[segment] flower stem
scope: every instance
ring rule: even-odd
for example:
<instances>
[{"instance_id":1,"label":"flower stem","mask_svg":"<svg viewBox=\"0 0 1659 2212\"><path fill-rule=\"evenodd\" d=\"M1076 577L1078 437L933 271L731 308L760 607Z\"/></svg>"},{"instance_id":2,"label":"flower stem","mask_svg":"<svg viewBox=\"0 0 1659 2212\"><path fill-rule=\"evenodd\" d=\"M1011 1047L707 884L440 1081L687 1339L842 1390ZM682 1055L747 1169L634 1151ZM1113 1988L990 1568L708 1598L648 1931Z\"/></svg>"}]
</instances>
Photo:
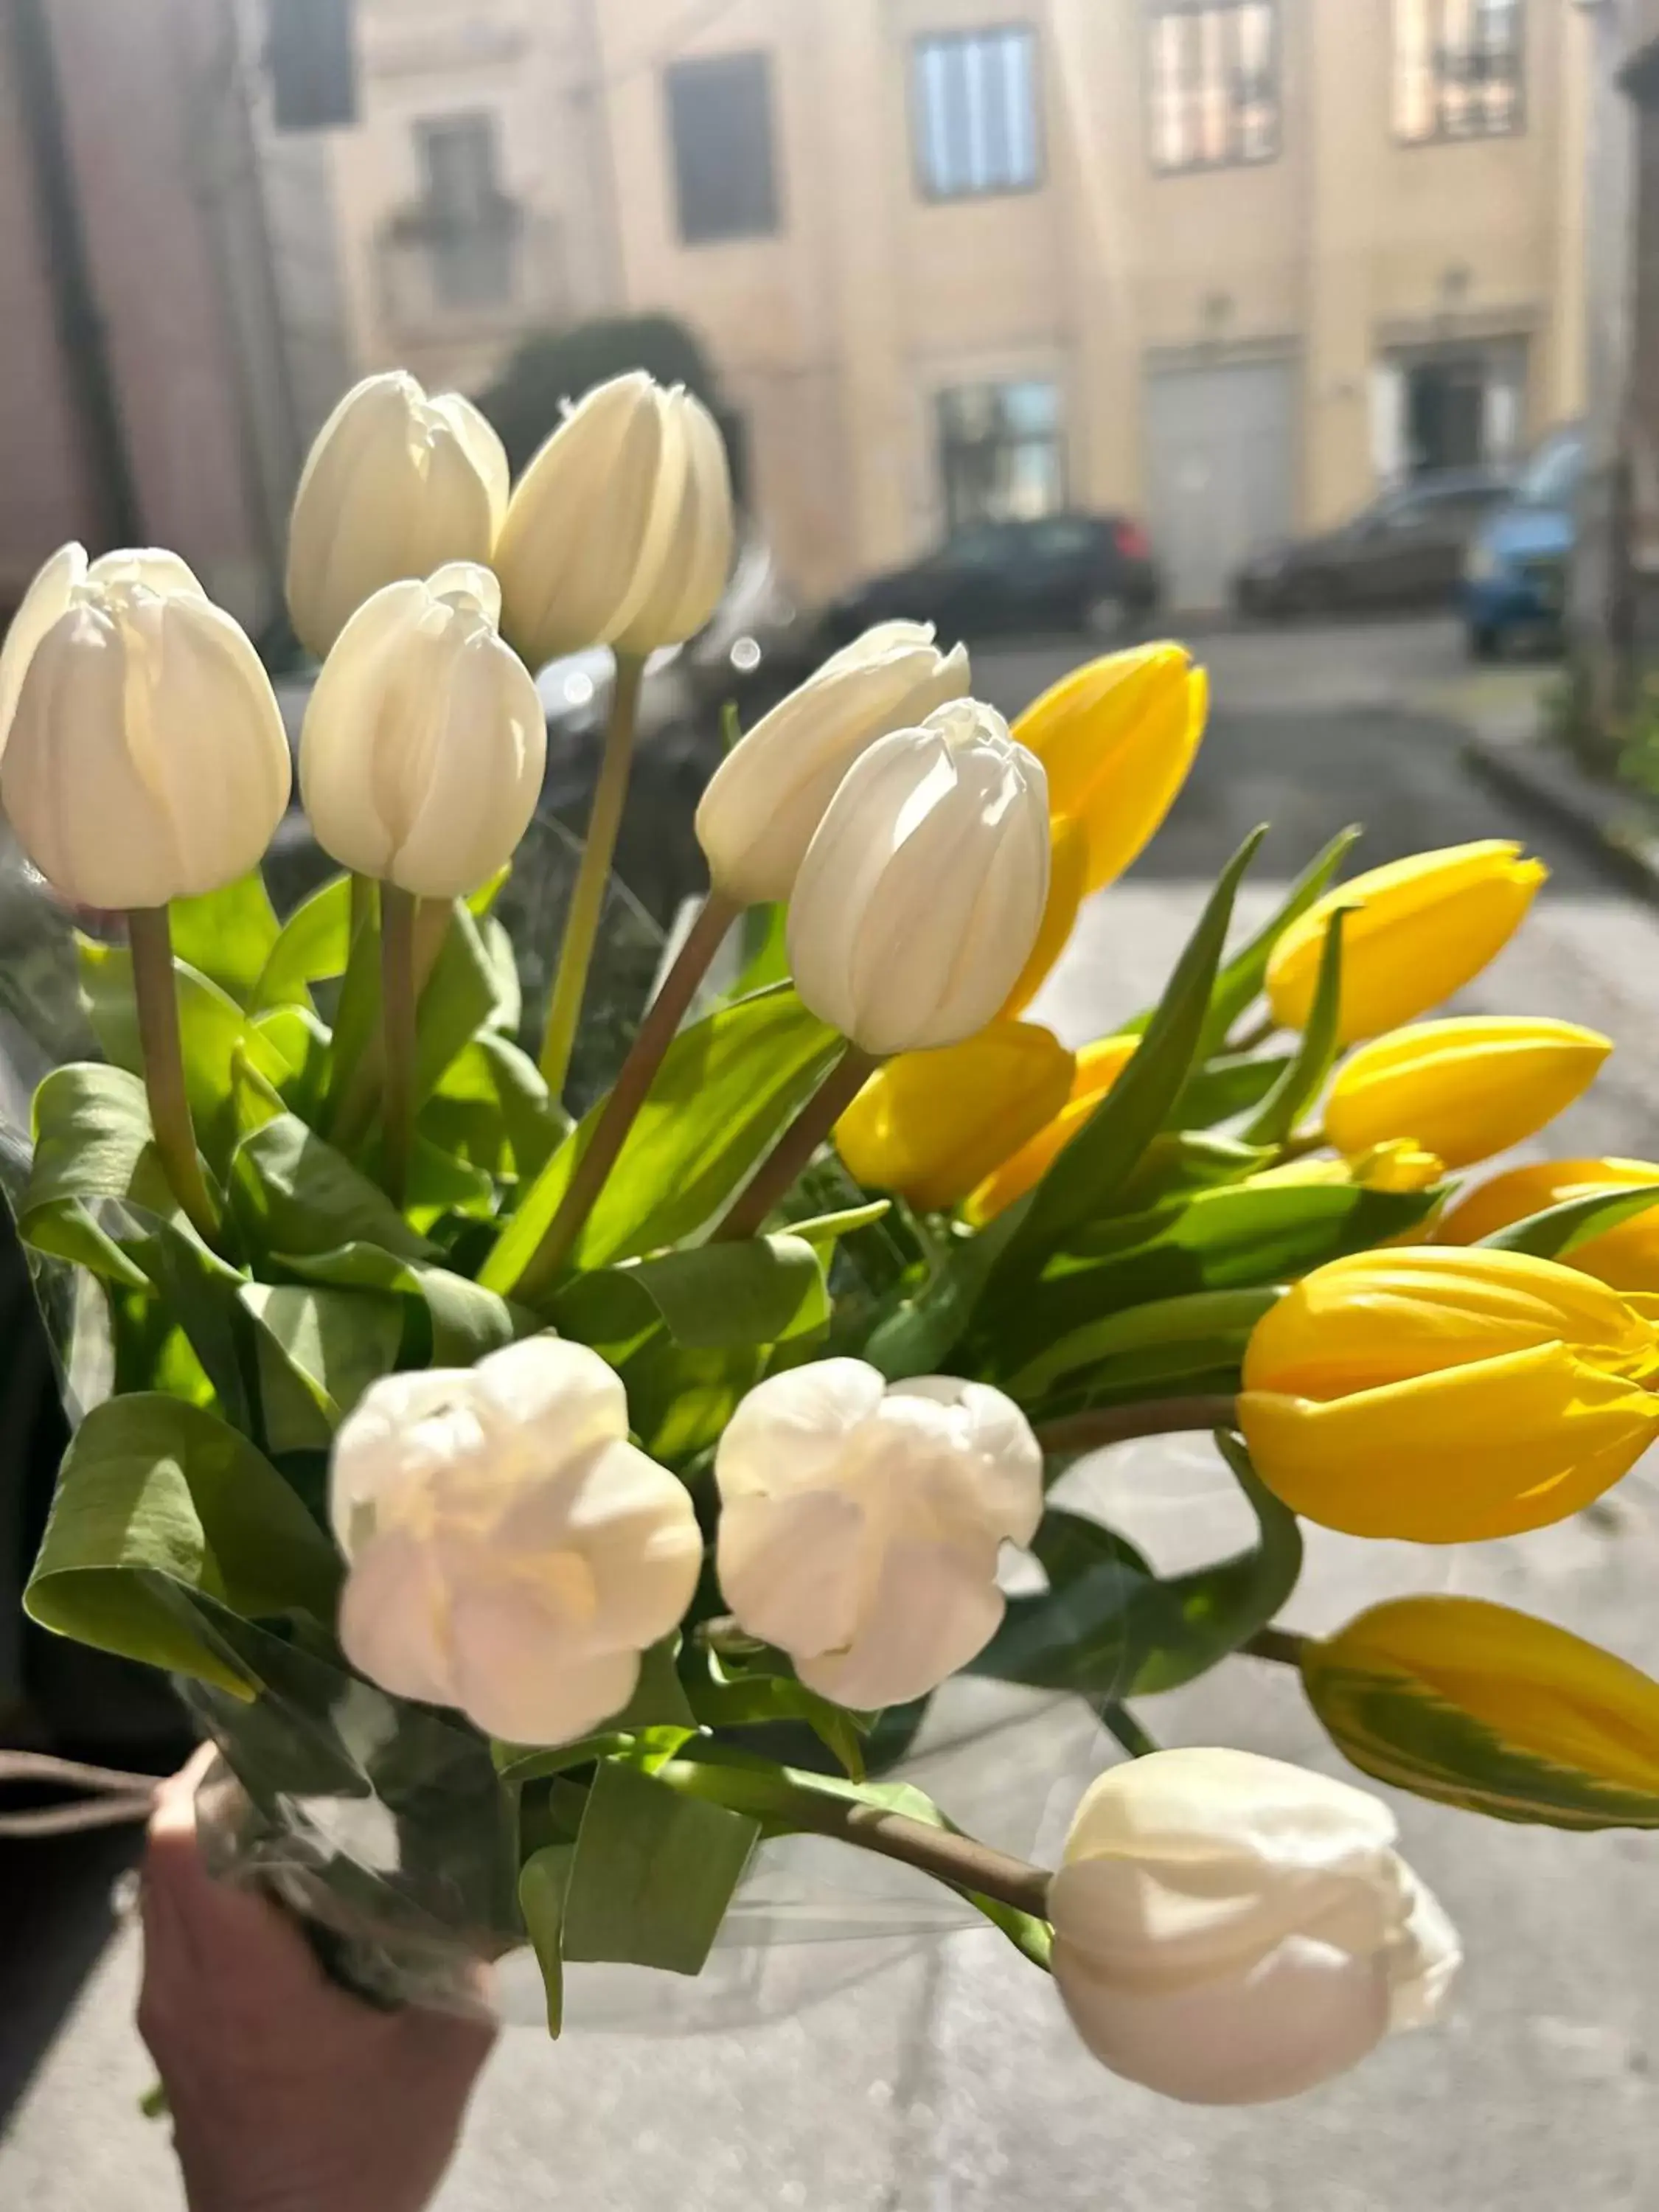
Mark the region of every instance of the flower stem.
<instances>
[{"instance_id":1,"label":"flower stem","mask_svg":"<svg viewBox=\"0 0 1659 2212\"><path fill-rule=\"evenodd\" d=\"M1271 1013L1264 1012L1256 1022L1227 1039L1224 1049L1231 1054L1243 1054L1256 1049L1275 1033L1278 1025Z\"/></svg>"},{"instance_id":2,"label":"flower stem","mask_svg":"<svg viewBox=\"0 0 1659 2212\"><path fill-rule=\"evenodd\" d=\"M210 1248L217 1249L221 1218L202 1170L185 1085L168 911L166 906L131 909L127 920L143 1074L155 1145L170 1188L193 1227Z\"/></svg>"},{"instance_id":3,"label":"flower stem","mask_svg":"<svg viewBox=\"0 0 1659 2212\"><path fill-rule=\"evenodd\" d=\"M567 916L549 1007L540 1058L541 1071L553 1100L560 1100L568 1072L628 787L644 662L641 656L615 653L612 696L601 764L581 859Z\"/></svg>"},{"instance_id":4,"label":"flower stem","mask_svg":"<svg viewBox=\"0 0 1659 2212\"><path fill-rule=\"evenodd\" d=\"M415 954L416 900L412 894L388 882L381 884L381 998L383 1159L386 1188L395 1204L401 1207L405 1199L413 1142L416 1038Z\"/></svg>"},{"instance_id":5,"label":"flower stem","mask_svg":"<svg viewBox=\"0 0 1659 2212\"><path fill-rule=\"evenodd\" d=\"M1160 1747L1127 1708L1121 1704L1109 1703L1101 1709L1101 1718L1104 1726L1125 1751L1133 1758L1139 1758L1158 1752Z\"/></svg>"},{"instance_id":6,"label":"flower stem","mask_svg":"<svg viewBox=\"0 0 1659 2212\"><path fill-rule=\"evenodd\" d=\"M1035 1433L1046 1455L1079 1454L1122 1441L1156 1435L1232 1427L1236 1421L1236 1400L1220 1394L1170 1398L1088 1410L1039 1425Z\"/></svg>"},{"instance_id":7,"label":"flower stem","mask_svg":"<svg viewBox=\"0 0 1659 2212\"><path fill-rule=\"evenodd\" d=\"M958 1889L970 1891L1041 1919L1046 1918L1050 1873L979 1842L824 1787L787 1779L779 1772L720 1763L675 1759L653 1769L654 1778L687 1796L707 1798L734 1810L784 1822L800 1832L825 1835L910 1864Z\"/></svg>"},{"instance_id":8,"label":"flower stem","mask_svg":"<svg viewBox=\"0 0 1659 2212\"><path fill-rule=\"evenodd\" d=\"M839 1118L880 1063L876 1059L849 1043L839 1060L787 1128L713 1233L714 1241L732 1241L755 1236L828 1138Z\"/></svg>"},{"instance_id":9,"label":"flower stem","mask_svg":"<svg viewBox=\"0 0 1659 2212\"><path fill-rule=\"evenodd\" d=\"M1237 1648L1249 1655L1300 1669L1304 1651L1310 1639L1301 1633L1268 1626L1257 1631Z\"/></svg>"},{"instance_id":10,"label":"flower stem","mask_svg":"<svg viewBox=\"0 0 1659 2212\"><path fill-rule=\"evenodd\" d=\"M648 1009L551 1223L514 1288L514 1295L527 1302L549 1286L571 1251L617 1160L696 992L739 908L712 892L705 902Z\"/></svg>"}]
</instances>

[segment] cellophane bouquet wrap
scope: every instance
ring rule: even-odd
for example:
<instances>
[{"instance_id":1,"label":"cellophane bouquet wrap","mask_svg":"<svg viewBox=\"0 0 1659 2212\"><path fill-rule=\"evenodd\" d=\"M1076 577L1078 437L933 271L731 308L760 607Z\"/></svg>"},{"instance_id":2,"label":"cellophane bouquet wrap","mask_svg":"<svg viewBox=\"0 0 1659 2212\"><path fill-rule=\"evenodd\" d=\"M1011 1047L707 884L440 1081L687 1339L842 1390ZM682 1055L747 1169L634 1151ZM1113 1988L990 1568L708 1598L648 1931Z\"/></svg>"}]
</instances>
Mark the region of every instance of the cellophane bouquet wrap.
<instances>
[{"instance_id":1,"label":"cellophane bouquet wrap","mask_svg":"<svg viewBox=\"0 0 1659 2212\"><path fill-rule=\"evenodd\" d=\"M1617 1482L1659 1430L1657 1166L1557 1162L1457 1192L1461 1172L1536 1131L1592 1080L1609 1041L1559 1021L1429 1018L1520 927L1543 872L1501 841L1420 855L1338 884L1352 832L1316 856L1253 934L1231 926L1260 833L1224 869L1157 1006L1078 1051L1025 1015L1078 914L1155 835L1204 734L1204 675L1167 643L1090 661L1008 726L973 698L967 654L896 622L846 647L728 750L697 815L711 893L668 949L607 875L644 663L706 622L724 580L732 526L720 441L695 402L631 377L588 396L514 489L480 419L393 376L354 391L319 440L297 500L289 605L321 667L301 743L301 833L270 690L240 632L173 555L57 556L18 616L0 668L0 793L17 841L3 875L4 1176L76 1422L26 1602L45 1627L167 1670L224 1762L201 1804L210 1856L302 1915L344 1980L379 2001L520 2008L526 1984L556 2033L569 1970L594 2015L698 2023L794 2002L909 1942L984 1917L1055 1981L1083 2038L1109 2066L1182 2097L1261 2098L1305 2087L1438 2008L1457 1945L1369 1793L1226 1747L1158 1751L1132 1705L1243 1654L1299 1668L1315 1711L1358 1769L1471 1810L1584 1827L1659 1820L1659 1686L1547 1623L1443 1595L1391 1603L1317 1644L1275 1626L1302 1569L1298 1516L1360 1534L1452 1545L1546 1524ZM1115 1441L1191 1431L1211 1438L1255 1523L1247 1549L1166 1576L1101 1518L1086 1457ZM525 664L599 642L617 663L611 729L585 846L533 820L546 740Z\"/></svg>"}]
</instances>

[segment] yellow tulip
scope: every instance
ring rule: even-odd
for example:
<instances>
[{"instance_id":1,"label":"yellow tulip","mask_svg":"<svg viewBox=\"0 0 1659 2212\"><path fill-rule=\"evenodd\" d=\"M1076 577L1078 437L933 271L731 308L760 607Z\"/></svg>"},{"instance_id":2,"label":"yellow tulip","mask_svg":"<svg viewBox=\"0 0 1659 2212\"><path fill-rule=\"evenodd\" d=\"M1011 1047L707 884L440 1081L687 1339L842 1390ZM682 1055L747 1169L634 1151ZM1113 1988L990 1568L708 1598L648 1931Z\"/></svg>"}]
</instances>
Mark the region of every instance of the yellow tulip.
<instances>
[{"instance_id":1,"label":"yellow tulip","mask_svg":"<svg viewBox=\"0 0 1659 2212\"><path fill-rule=\"evenodd\" d=\"M1013 725L1013 736L1040 758L1048 776L1051 817L1083 824L1089 842L1084 893L1097 890L1122 873L1155 835L1186 779L1204 732L1207 711L1207 678L1182 647L1166 641L1105 656L1072 672L1030 706Z\"/></svg>"},{"instance_id":2,"label":"yellow tulip","mask_svg":"<svg viewBox=\"0 0 1659 2212\"><path fill-rule=\"evenodd\" d=\"M1308 1157L1246 1177L1248 1188L1274 1187L1287 1184L1351 1186L1395 1194L1409 1194L1429 1189L1443 1179L1446 1169L1439 1158L1407 1140L1391 1140L1353 1158L1323 1159Z\"/></svg>"},{"instance_id":3,"label":"yellow tulip","mask_svg":"<svg viewBox=\"0 0 1659 2212\"><path fill-rule=\"evenodd\" d=\"M1410 1139L1454 1169L1481 1160L1534 1134L1586 1091L1613 1046L1607 1037L1571 1023L1549 1018L1493 1017L1439 1020L1402 1029L1361 1048L1337 1071L1325 1109L1324 1132L1333 1147L1351 1157L1393 1139Z\"/></svg>"},{"instance_id":4,"label":"yellow tulip","mask_svg":"<svg viewBox=\"0 0 1659 2212\"><path fill-rule=\"evenodd\" d=\"M1070 938L1085 890L1090 848L1087 830L1079 820L1051 817L1051 851L1049 887L1038 935L1024 968L1000 1012L1004 1018L1012 1020L1023 1012L1052 969Z\"/></svg>"},{"instance_id":5,"label":"yellow tulip","mask_svg":"<svg viewBox=\"0 0 1659 2212\"><path fill-rule=\"evenodd\" d=\"M1659 1184L1659 1164L1618 1158L1541 1162L1517 1168L1480 1185L1449 1210L1435 1231L1437 1242L1455 1245L1475 1244L1504 1228L1558 1205L1600 1194ZM1659 1206L1589 1238L1562 1256L1565 1262L1623 1291L1659 1291Z\"/></svg>"},{"instance_id":6,"label":"yellow tulip","mask_svg":"<svg viewBox=\"0 0 1659 2212\"><path fill-rule=\"evenodd\" d=\"M1075 1068L1066 1103L1029 1140L1010 1155L973 1190L964 1210L969 1221L981 1226L1035 1187L1068 1142L1074 1137L1131 1058L1139 1041L1136 1035L1109 1036L1080 1049L1075 1056Z\"/></svg>"},{"instance_id":7,"label":"yellow tulip","mask_svg":"<svg viewBox=\"0 0 1659 2212\"><path fill-rule=\"evenodd\" d=\"M1328 1263L1297 1283L1255 1328L1244 1358L1238 1419L1261 1479L1297 1513L1352 1534L1432 1542L1475 1540L1542 1526L1577 1511L1621 1478L1659 1431L1659 1396L1644 1385L1659 1376L1659 1330L1644 1310L1571 1267L1514 1253L1419 1247L1354 1255Z\"/></svg>"},{"instance_id":8,"label":"yellow tulip","mask_svg":"<svg viewBox=\"0 0 1659 2212\"><path fill-rule=\"evenodd\" d=\"M866 1188L896 1193L926 1209L956 1206L994 1166L1053 1119L1070 1093L1074 1058L1048 1030L1034 1024L998 1020L956 1047L897 1055L866 1083L836 1126L835 1141L848 1171Z\"/></svg>"},{"instance_id":9,"label":"yellow tulip","mask_svg":"<svg viewBox=\"0 0 1659 2212\"><path fill-rule=\"evenodd\" d=\"M1267 973L1267 992L1274 1018L1281 1026L1301 1030L1310 1018L1326 928L1334 910L1348 909L1343 936L1343 972L1339 1040L1344 1044L1381 1035L1442 1003L1485 968L1518 927L1548 872L1540 861L1523 858L1517 842L1489 840L1416 854L1359 875L1328 893L1285 930L1275 946Z\"/></svg>"},{"instance_id":10,"label":"yellow tulip","mask_svg":"<svg viewBox=\"0 0 1659 2212\"><path fill-rule=\"evenodd\" d=\"M1445 1595L1387 1601L1367 1610L1332 1638L1305 1646L1301 1666L1310 1699L1340 1747L1363 1771L1424 1796L1495 1815L1590 1828L1633 1820L1648 1826L1659 1820L1659 1682L1567 1631L1502 1605Z\"/></svg>"}]
</instances>

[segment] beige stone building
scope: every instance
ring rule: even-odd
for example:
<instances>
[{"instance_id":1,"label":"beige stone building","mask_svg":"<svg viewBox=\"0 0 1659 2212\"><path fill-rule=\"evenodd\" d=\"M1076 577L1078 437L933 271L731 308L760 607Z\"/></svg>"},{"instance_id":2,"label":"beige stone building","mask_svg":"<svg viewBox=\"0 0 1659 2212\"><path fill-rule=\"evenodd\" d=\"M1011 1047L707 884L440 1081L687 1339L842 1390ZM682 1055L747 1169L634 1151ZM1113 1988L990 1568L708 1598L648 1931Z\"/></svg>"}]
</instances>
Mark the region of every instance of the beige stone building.
<instances>
[{"instance_id":1,"label":"beige stone building","mask_svg":"<svg viewBox=\"0 0 1659 2212\"><path fill-rule=\"evenodd\" d=\"M337 143L337 174L360 357L479 383L522 330L613 307L671 308L702 337L746 426L756 496L787 567L810 592L906 556L975 515L1072 507L1130 510L1147 521L1183 606L1218 601L1235 563L1261 538L1338 518L1410 471L1507 458L1582 404L1587 21L1576 0L361 0L363 125Z\"/></svg>"}]
</instances>

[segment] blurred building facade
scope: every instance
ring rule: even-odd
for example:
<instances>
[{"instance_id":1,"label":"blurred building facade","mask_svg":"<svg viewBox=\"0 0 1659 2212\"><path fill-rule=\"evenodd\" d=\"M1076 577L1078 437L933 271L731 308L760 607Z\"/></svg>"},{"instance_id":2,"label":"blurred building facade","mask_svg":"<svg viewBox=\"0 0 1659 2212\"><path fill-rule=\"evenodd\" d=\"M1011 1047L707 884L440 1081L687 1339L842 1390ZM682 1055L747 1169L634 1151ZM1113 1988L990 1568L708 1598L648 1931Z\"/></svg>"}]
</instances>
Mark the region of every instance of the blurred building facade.
<instances>
[{"instance_id":1,"label":"blurred building facade","mask_svg":"<svg viewBox=\"0 0 1659 2212\"><path fill-rule=\"evenodd\" d=\"M902 557L976 515L1125 507L1148 520L1182 605L1212 604L1253 541L1342 517L1382 483L1417 470L1507 459L1582 404L1588 30L1575 0L359 0L364 120L336 143L339 199L358 356L477 385L524 330L609 307L670 308L705 341L745 422L759 502L787 563L809 590Z\"/></svg>"},{"instance_id":2,"label":"blurred building facade","mask_svg":"<svg viewBox=\"0 0 1659 2212\"><path fill-rule=\"evenodd\" d=\"M147 0L141 9L96 0L0 0L0 620L15 605L41 559L71 536L96 550L120 543L164 543L183 553L212 594L257 626L278 604L286 510L308 439L346 374L326 147L275 133L260 61L264 16L253 0Z\"/></svg>"}]
</instances>

